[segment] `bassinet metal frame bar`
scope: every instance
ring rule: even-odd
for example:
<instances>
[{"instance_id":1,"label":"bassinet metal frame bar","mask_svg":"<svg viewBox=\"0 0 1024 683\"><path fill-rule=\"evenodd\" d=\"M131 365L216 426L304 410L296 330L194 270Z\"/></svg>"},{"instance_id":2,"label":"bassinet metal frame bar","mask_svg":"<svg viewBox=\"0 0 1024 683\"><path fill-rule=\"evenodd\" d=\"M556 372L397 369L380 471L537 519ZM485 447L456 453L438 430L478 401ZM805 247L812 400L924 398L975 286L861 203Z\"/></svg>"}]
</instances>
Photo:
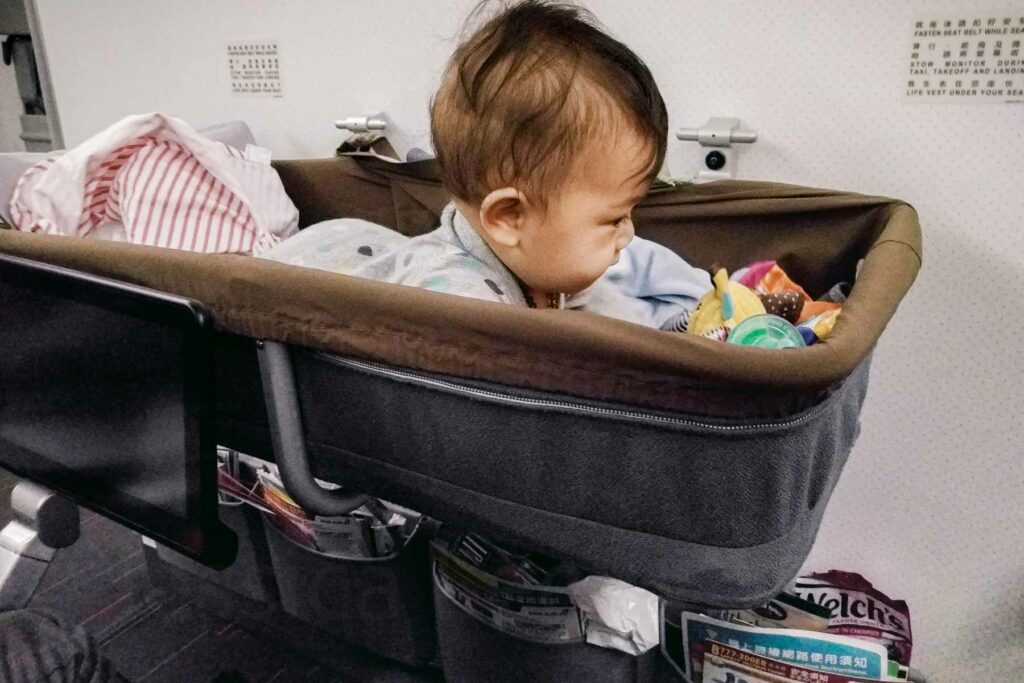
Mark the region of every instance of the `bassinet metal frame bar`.
<instances>
[{"instance_id":1,"label":"bassinet metal frame bar","mask_svg":"<svg viewBox=\"0 0 1024 683\"><path fill-rule=\"evenodd\" d=\"M274 454L285 488L293 499L306 511L321 516L340 516L348 514L371 501L367 495L336 489L327 489L318 484L312 473L306 448L300 407L289 348L281 343L261 341L257 344L260 369Z\"/></svg>"}]
</instances>

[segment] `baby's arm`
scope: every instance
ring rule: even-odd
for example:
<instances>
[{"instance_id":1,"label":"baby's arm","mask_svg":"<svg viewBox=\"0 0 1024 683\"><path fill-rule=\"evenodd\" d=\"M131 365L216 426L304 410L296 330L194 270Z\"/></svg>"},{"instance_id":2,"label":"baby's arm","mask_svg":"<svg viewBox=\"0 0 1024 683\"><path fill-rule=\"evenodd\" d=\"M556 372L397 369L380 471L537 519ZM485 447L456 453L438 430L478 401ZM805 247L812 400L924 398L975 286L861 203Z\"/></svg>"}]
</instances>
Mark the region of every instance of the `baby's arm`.
<instances>
[{"instance_id":1,"label":"baby's arm","mask_svg":"<svg viewBox=\"0 0 1024 683\"><path fill-rule=\"evenodd\" d=\"M692 266L674 252L656 243L636 237L621 253L619 262L611 267L593 286L570 299L569 307L585 310L651 327L676 331L685 331L686 322L702 296L712 288L709 274Z\"/></svg>"}]
</instances>

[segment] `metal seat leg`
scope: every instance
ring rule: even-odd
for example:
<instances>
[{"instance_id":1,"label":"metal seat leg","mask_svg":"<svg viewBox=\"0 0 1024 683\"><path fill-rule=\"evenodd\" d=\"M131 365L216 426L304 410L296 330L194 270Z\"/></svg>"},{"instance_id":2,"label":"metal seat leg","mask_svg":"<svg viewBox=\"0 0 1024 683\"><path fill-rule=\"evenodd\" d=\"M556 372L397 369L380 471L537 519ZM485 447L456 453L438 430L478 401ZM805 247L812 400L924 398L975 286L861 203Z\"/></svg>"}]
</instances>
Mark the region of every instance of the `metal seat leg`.
<instances>
[{"instance_id":1,"label":"metal seat leg","mask_svg":"<svg viewBox=\"0 0 1024 683\"><path fill-rule=\"evenodd\" d=\"M0 612L25 607L36 590L58 549L70 546L78 539L80 532L79 508L68 499L35 484L23 481L17 484L10 495L14 518L0 532Z\"/></svg>"}]
</instances>

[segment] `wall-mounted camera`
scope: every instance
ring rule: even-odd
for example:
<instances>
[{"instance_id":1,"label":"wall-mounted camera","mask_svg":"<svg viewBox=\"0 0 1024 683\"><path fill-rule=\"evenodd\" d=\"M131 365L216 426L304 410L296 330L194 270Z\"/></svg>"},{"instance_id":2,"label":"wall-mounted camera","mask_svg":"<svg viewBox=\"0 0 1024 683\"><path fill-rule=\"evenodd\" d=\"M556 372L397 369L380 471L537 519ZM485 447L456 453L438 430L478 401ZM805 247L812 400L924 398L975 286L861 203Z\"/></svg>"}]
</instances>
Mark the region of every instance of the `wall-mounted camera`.
<instances>
[{"instance_id":1,"label":"wall-mounted camera","mask_svg":"<svg viewBox=\"0 0 1024 683\"><path fill-rule=\"evenodd\" d=\"M678 140L699 142L702 148L711 147L716 148L709 152L703 148L697 150L701 157L701 168L696 177L696 182L731 178L735 176L737 150L733 145L739 143L749 144L757 141L757 132L750 130L741 130L739 118L711 118L699 129L680 129L675 133Z\"/></svg>"},{"instance_id":2,"label":"wall-mounted camera","mask_svg":"<svg viewBox=\"0 0 1024 683\"><path fill-rule=\"evenodd\" d=\"M705 166L712 171L720 171L726 164L727 160L725 155L721 152L716 150L707 154L705 158Z\"/></svg>"}]
</instances>

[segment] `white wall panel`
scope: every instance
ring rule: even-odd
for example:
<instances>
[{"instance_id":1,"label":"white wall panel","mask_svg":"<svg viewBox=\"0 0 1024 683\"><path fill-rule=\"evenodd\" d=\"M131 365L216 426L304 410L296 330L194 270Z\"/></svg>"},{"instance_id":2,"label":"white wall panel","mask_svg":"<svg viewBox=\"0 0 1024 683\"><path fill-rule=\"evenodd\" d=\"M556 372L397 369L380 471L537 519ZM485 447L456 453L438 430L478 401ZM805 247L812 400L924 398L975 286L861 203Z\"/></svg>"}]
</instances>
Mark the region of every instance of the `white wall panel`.
<instances>
[{"instance_id":1,"label":"white wall panel","mask_svg":"<svg viewBox=\"0 0 1024 683\"><path fill-rule=\"evenodd\" d=\"M901 197L917 207L925 233L926 266L876 352L861 438L835 494L807 568L844 568L861 572L887 593L911 603L918 663L938 682L1019 680L1024 673L1024 421L1021 304L1024 292L1024 113L1021 105L907 104L902 98L914 19L933 14L990 10L1007 4L921 0L656 1L590 0L587 6L648 61L669 103L673 127L697 126L711 116L739 116L761 139L740 156L739 177L773 180ZM38 0L66 140L73 145L125 114L157 109L185 117L198 126L232 118L244 118L277 157L326 156L340 140L332 119L386 110L409 132L426 140L428 99L468 3L453 0L365 2L234 0L199 2ZM226 43L243 38L271 38L280 44L284 96L276 100L231 96L225 54ZM672 140L668 162L677 176L693 175L692 144Z\"/></svg>"}]
</instances>

